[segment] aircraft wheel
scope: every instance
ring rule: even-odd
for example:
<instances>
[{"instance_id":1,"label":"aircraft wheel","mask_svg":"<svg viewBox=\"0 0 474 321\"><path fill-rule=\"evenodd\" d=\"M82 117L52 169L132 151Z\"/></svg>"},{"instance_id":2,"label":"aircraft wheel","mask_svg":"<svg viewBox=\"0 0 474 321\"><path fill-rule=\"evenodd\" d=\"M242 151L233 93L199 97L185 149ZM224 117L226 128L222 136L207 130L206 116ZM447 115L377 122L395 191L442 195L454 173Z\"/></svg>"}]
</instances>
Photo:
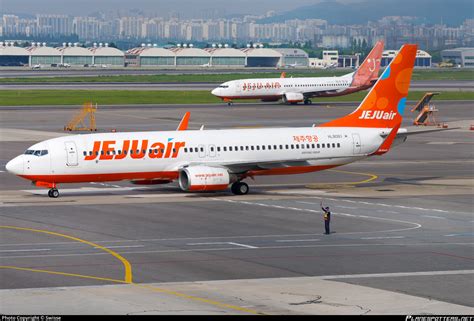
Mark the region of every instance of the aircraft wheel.
<instances>
[{"instance_id":1,"label":"aircraft wheel","mask_svg":"<svg viewBox=\"0 0 474 321\"><path fill-rule=\"evenodd\" d=\"M231 188L232 193L236 195L244 195L248 194L249 190L249 185L243 182L237 182L233 184Z\"/></svg>"},{"instance_id":2,"label":"aircraft wheel","mask_svg":"<svg viewBox=\"0 0 474 321\"><path fill-rule=\"evenodd\" d=\"M51 189L48 192L48 196L52 198L58 198L59 196L59 191L55 188Z\"/></svg>"}]
</instances>

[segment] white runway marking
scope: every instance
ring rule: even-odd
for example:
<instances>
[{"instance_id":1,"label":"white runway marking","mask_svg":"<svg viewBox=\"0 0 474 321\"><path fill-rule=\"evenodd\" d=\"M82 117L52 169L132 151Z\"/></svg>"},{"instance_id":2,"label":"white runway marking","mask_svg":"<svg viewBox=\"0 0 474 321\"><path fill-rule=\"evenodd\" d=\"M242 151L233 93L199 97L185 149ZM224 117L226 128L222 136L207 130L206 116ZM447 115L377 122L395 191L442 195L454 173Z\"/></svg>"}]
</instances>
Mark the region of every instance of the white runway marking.
<instances>
[{"instance_id":1,"label":"white runway marking","mask_svg":"<svg viewBox=\"0 0 474 321\"><path fill-rule=\"evenodd\" d=\"M419 246L448 245L458 245L463 246L467 245L472 246L474 243L463 243L455 242L437 243L429 242L427 243L376 243L372 244L368 243L340 244L297 245L279 246L254 247L253 249L282 249L303 248L314 248L337 247L370 247L405 246L410 246L415 247ZM209 248L187 249L156 250L142 251L128 251L120 252L121 255L145 254L154 253L171 253L194 252L217 251L224 251L245 250L252 249L252 248L233 246L235 247L223 248ZM99 252L93 252L89 253L82 253L60 254L38 255L8 256L4 257L0 256L0 259L25 258L34 258L57 257L93 256L102 255L110 255L109 253Z\"/></svg>"},{"instance_id":2,"label":"white runway marking","mask_svg":"<svg viewBox=\"0 0 474 321\"><path fill-rule=\"evenodd\" d=\"M418 276L425 276L448 275L474 274L474 270L453 270L451 271L437 271L415 272L388 273L367 274L337 275L323 276L319 278L326 279L333 279L356 278L372 278L395 277Z\"/></svg>"},{"instance_id":3,"label":"white runway marking","mask_svg":"<svg viewBox=\"0 0 474 321\"><path fill-rule=\"evenodd\" d=\"M401 239L406 237L403 236L391 236L387 237L362 237L361 239L367 240L378 239Z\"/></svg>"},{"instance_id":4,"label":"white runway marking","mask_svg":"<svg viewBox=\"0 0 474 321\"><path fill-rule=\"evenodd\" d=\"M188 243L187 245L193 246L200 245L218 245L222 244L227 245L233 245L248 248L255 249L259 247L257 247L248 245L239 243L231 242L207 242L203 243Z\"/></svg>"},{"instance_id":5,"label":"white runway marking","mask_svg":"<svg viewBox=\"0 0 474 321\"><path fill-rule=\"evenodd\" d=\"M447 219L444 217L433 216L427 215L423 215L422 217L432 218L439 219Z\"/></svg>"},{"instance_id":6,"label":"white runway marking","mask_svg":"<svg viewBox=\"0 0 474 321\"><path fill-rule=\"evenodd\" d=\"M144 247L144 245L130 245L128 246L107 246L107 249L124 248L133 248ZM98 247L93 247L96 248L100 248Z\"/></svg>"},{"instance_id":7,"label":"white runway marking","mask_svg":"<svg viewBox=\"0 0 474 321\"><path fill-rule=\"evenodd\" d=\"M49 251L52 249L21 249L19 250L0 250L0 252L27 252L44 251Z\"/></svg>"},{"instance_id":8,"label":"white runway marking","mask_svg":"<svg viewBox=\"0 0 474 321\"><path fill-rule=\"evenodd\" d=\"M274 242L305 242L320 241L320 239L304 239L300 240L277 240Z\"/></svg>"}]
</instances>

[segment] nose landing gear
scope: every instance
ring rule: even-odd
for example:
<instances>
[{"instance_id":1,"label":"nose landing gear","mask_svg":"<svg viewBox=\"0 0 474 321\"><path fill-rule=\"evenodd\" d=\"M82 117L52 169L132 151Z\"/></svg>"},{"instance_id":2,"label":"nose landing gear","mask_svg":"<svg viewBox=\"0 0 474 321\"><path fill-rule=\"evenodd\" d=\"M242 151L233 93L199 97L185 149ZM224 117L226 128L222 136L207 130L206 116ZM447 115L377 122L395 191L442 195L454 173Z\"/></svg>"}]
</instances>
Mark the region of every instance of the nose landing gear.
<instances>
[{"instance_id":1,"label":"nose landing gear","mask_svg":"<svg viewBox=\"0 0 474 321\"><path fill-rule=\"evenodd\" d=\"M59 191L55 188L51 188L48 192L48 196L51 198L58 198L59 196Z\"/></svg>"}]
</instances>

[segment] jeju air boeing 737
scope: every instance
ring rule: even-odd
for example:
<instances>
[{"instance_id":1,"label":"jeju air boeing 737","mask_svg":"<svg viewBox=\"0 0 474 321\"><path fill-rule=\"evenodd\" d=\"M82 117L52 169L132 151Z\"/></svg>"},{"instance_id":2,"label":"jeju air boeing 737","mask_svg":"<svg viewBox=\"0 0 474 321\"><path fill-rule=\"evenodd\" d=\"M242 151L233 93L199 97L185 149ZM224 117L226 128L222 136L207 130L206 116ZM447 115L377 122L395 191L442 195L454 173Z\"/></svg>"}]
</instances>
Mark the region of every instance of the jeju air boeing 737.
<instances>
[{"instance_id":1,"label":"jeju air boeing 737","mask_svg":"<svg viewBox=\"0 0 474 321\"><path fill-rule=\"evenodd\" d=\"M88 134L68 136L51 139L38 143L28 148L25 153L11 160L5 167L9 172L31 181L37 186L49 188L49 197L58 197L58 184L69 183L116 181L127 180L137 184L161 184L177 180L182 191L221 191L230 188L233 193L239 195L248 194L249 186L242 180L260 175L298 174L325 170L388 152L392 145L405 141L408 134L406 129L400 129L417 49L416 45L408 44L403 47L356 110L348 115L321 125L304 128L233 129L227 130L187 130L189 113L185 115L177 131L162 131Z\"/></svg>"},{"instance_id":2,"label":"jeju air boeing 737","mask_svg":"<svg viewBox=\"0 0 474 321\"><path fill-rule=\"evenodd\" d=\"M354 72L338 77L311 77L285 78L284 74L279 78L248 79L229 81L222 84L211 91L211 93L231 105L233 100L240 99L259 99L263 101L277 101L281 99L284 103L295 104L299 102L304 102L304 104L311 104L311 98L316 97L329 97L345 95L370 88L377 81L379 72L382 54L384 47L384 41L378 41L358 69Z\"/></svg>"}]
</instances>

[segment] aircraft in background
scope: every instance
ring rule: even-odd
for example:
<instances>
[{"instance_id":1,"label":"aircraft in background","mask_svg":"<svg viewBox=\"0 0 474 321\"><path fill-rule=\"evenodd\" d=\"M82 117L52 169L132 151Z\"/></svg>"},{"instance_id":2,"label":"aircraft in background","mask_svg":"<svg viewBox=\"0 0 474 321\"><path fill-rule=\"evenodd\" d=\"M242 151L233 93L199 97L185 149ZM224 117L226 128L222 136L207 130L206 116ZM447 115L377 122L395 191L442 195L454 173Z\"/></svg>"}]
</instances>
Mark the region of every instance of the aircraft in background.
<instances>
[{"instance_id":1,"label":"aircraft in background","mask_svg":"<svg viewBox=\"0 0 474 321\"><path fill-rule=\"evenodd\" d=\"M301 63L294 63L292 64L286 64L282 67L287 68L295 68L299 66L303 66L302 65Z\"/></svg>"},{"instance_id":2,"label":"aircraft in background","mask_svg":"<svg viewBox=\"0 0 474 321\"><path fill-rule=\"evenodd\" d=\"M388 152L393 145L404 142L409 134L405 129L400 129L418 45L404 45L356 110L348 115L321 125L304 128L270 128L215 130L187 130L190 114L186 113L176 131L164 131L84 134L50 139L31 146L22 154L9 161L6 166L7 171L33 182L36 186L49 188L48 196L55 198L59 196L58 184L70 183L114 181L127 180L140 185L163 184L177 181L182 191L223 191L230 187L233 193L239 195L248 194L249 186L242 180L261 175L299 174L329 169Z\"/></svg>"},{"instance_id":3,"label":"aircraft in background","mask_svg":"<svg viewBox=\"0 0 474 321\"><path fill-rule=\"evenodd\" d=\"M202 67L211 67L210 63L208 61L208 63L200 65Z\"/></svg>"},{"instance_id":4,"label":"aircraft in background","mask_svg":"<svg viewBox=\"0 0 474 321\"><path fill-rule=\"evenodd\" d=\"M338 77L306 77L279 79L272 78L256 79L246 79L230 81L223 83L211 91L211 93L231 105L233 100L238 99L259 99L263 101L277 101L281 99L284 103L295 104L299 102L304 102L304 104L311 104L311 98L316 97L329 97L345 95L370 88L376 82L380 68L381 58L384 46L384 41L378 41L358 69L354 72Z\"/></svg>"},{"instance_id":5,"label":"aircraft in background","mask_svg":"<svg viewBox=\"0 0 474 321\"><path fill-rule=\"evenodd\" d=\"M40 64L36 64L32 66L31 69L41 69L42 67L42 65Z\"/></svg>"}]
</instances>

